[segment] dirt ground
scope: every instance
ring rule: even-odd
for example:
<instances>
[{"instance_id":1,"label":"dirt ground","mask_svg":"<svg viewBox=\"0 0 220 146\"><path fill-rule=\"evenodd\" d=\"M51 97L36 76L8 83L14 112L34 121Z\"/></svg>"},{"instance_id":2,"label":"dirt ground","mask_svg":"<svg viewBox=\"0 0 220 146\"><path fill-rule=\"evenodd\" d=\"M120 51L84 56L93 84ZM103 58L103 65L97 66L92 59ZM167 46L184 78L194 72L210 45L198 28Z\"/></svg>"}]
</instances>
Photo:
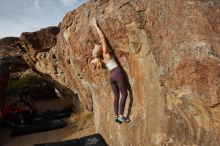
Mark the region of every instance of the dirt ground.
<instances>
[{"instance_id":1,"label":"dirt ground","mask_svg":"<svg viewBox=\"0 0 220 146\"><path fill-rule=\"evenodd\" d=\"M90 122L88 122L84 119L88 117L87 114L83 113L75 116L78 118L73 117L76 115L73 115L71 117L63 119L69 124L66 127L59 129L54 130L30 134L22 136L14 137L11 138L9 135L10 135L10 129L6 128L0 128L0 143L4 144L4 146L32 146L35 144L40 143L44 143L53 142L78 138L93 134L95 133L95 128L94 123L90 121L94 119L90 119L89 118ZM62 108L71 106L71 101L67 99L63 100L64 99L54 99L52 100L45 100L39 101L35 104L38 110L41 111L45 111L49 109L51 110L56 109L62 109ZM73 119L80 120L80 118L84 118L83 123L79 123Z\"/></svg>"}]
</instances>

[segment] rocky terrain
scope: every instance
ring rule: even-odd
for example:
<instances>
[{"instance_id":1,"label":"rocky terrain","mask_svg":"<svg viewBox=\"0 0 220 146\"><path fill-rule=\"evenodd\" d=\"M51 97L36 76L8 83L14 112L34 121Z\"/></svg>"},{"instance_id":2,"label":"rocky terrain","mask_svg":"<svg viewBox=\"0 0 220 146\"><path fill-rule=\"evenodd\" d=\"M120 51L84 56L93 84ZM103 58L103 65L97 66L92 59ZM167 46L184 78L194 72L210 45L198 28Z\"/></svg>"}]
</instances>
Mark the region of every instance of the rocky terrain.
<instances>
[{"instance_id":1,"label":"rocky terrain","mask_svg":"<svg viewBox=\"0 0 220 146\"><path fill-rule=\"evenodd\" d=\"M78 93L79 99L74 96L75 105L80 109L86 109L94 112L95 118L96 131L102 134L108 144L114 146L126 146L130 145L137 146L160 146L164 145L177 146L189 145L208 146L216 146L220 144L220 94L219 90L220 86L220 48L220 23L219 19L220 15L220 1L216 0L173 0L169 1L157 0L92 0L87 3L72 11L66 14L58 28L48 28L40 30L37 32L22 34L20 38L24 54L23 57L34 70L49 77L62 88L61 92L69 96ZM89 63L93 58L91 53L95 43L100 42L97 34L89 21L94 17L96 17L101 28L104 32L109 43L128 78L130 87L126 110L127 115L130 116L131 122L127 124L118 124L113 121L113 96L108 79L108 71L96 68Z\"/></svg>"}]
</instances>

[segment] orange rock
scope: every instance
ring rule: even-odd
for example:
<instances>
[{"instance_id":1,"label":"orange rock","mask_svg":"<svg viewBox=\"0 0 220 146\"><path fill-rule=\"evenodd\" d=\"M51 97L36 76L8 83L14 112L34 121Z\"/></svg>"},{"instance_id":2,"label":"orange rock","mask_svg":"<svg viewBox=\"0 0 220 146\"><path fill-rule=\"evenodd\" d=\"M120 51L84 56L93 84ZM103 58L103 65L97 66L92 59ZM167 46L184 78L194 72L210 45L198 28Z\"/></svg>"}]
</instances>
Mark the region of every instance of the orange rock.
<instances>
[{"instance_id":1,"label":"orange rock","mask_svg":"<svg viewBox=\"0 0 220 146\"><path fill-rule=\"evenodd\" d=\"M41 35L45 33L39 31L35 33L22 35L20 39L23 41L27 49L26 59L36 71L49 75L57 83L63 86L70 96L74 93L78 94L79 100L74 94L73 98L75 105L90 110L94 111L97 132L101 133L109 145L118 146L125 146L132 145L137 146L182 145L207 145L214 146L220 143L219 131L220 125L219 112L215 109L219 108L220 98L219 93L220 86L219 82L220 50L219 31L218 27L220 14L219 12L220 3L217 1L193 1L187 0L183 1L177 0L172 1L154 0L148 0L144 1L138 0L134 1L130 0L90 1L77 9L66 14L63 20L59 26L60 30L56 37L56 42L48 45L51 35ZM89 63L92 59L92 50L95 44L99 41L95 30L90 24L90 20L95 16L117 58L126 73L130 83L130 90L126 108L126 114L130 115L131 122L127 124L118 124L114 122L113 105L113 96L108 79L108 71L96 69Z\"/></svg>"}]
</instances>

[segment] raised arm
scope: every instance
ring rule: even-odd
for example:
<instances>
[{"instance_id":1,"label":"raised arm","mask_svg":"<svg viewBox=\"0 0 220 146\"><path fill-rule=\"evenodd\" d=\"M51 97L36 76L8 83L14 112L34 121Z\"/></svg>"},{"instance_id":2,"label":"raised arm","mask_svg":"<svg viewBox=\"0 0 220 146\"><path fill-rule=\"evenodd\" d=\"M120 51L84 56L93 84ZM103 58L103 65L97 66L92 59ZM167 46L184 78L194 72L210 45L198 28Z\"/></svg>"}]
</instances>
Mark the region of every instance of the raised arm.
<instances>
[{"instance_id":1,"label":"raised arm","mask_svg":"<svg viewBox=\"0 0 220 146\"><path fill-rule=\"evenodd\" d=\"M93 23L93 24L97 31L101 41L102 45L103 53L105 54L109 53L108 50L108 45L107 45L105 36L101 29L99 27L95 18L94 17L92 21Z\"/></svg>"}]
</instances>

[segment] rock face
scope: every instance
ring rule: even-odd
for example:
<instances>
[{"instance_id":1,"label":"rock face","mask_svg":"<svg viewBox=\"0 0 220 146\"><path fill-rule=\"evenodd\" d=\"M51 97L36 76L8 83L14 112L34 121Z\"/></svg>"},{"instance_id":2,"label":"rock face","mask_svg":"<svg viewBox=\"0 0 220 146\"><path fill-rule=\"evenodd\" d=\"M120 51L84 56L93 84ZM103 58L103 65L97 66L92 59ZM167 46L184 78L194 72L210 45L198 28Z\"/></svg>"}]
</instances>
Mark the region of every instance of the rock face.
<instances>
[{"instance_id":1,"label":"rock face","mask_svg":"<svg viewBox=\"0 0 220 146\"><path fill-rule=\"evenodd\" d=\"M9 64L7 62L0 60L0 109L4 106L5 102L5 97L6 89L8 81L9 75Z\"/></svg>"},{"instance_id":2,"label":"rock face","mask_svg":"<svg viewBox=\"0 0 220 146\"><path fill-rule=\"evenodd\" d=\"M32 65L38 71L48 75L68 89L77 93L84 108L94 110L95 120L97 131L101 133L109 145L114 146L160 146L164 145L175 146L191 145L206 146L216 146L220 144L220 94L219 90L220 86L220 20L220 1L214 0L199 0L195 1L191 0L173 0L169 1L157 0L92 0L77 9L66 14L60 26L60 31L55 45L43 52L37 52L33 58L28 58L33 60ZM131 122L127 124L118 124L113 121L113 96L108 79L108 71L96 69L90 63L92 57L91 53L94 45L99 40L95 30L91 27L90 23L91 17L96 17L109 42L118 60L125 71L128 77L131 88L127 102L126 114L130 115ZM34 47L33 42L29 42L25 45L38 51L40 47Z\"/></svg>"},{"instance_id":3,"label":"rock face","mask_svg":"<svg viewBox=\"0 0 220 146\"><path fill-rule=\"evenodd\" d=\"M32 33L28 32L22 33L20 37L20 40L25 53L24 52L23 58L26 60L30 67L31 67L35 70L36 59L36 55L41 52L45 52L49 50L56 44L56 36L59 32L59 27L53 26L55 27L52 27L44 28L38 31Z\"/></svg>"},{"instance_id":4,"label":"rock face","mask_svg":"<svg viewBox=\"0 0 220 146\"><path fill-rule=\"evenodd\" d=\"M75 109L76 111L80 110L81 106L78 97L74 91L69 88L69 86L65 86L63 82L60 80L64 79L61 77L63 71L58 68L59 64L57 63L60 63L56 57L55 53L59 53L54 51L57 50L55 46L57 42L57 41L56 37L60 30L60 28L55 26L52 27L44 28L38 31L34 32L26 32L21 34L20 39L21 44L23 49L23 53L22 57L26 60L27 64L31 67L33 71L39 73L50 81L55 87L57 92L63 97L69 96L73 97L73 101L75 105Z\"/></svg>"},{"instance_id":5,"label":"rock face","mask_svg":"<svg viewBox=\"0 0 220 146\"><path fill-rule=\"evenodd\" d=\"M10 70L11 73L23 71L28 69L29 68L27 64L23 58L22 59L22 54L21 52L23 48L22 47L20 41L20 39L16 37L8 37L0 39L0 59L3 60L8 63Z\"/></svg>"},{"instance_id":6,"label":"rock face","mask_svg":"<svg viewBox=\"0 0 220 146\"><path fill-rule=\"evenodd\" d=\"M21 54L21 46L19 38L13 37L8 37L0 39L0 108L2 108L5 102L5 94L8 81L10 73L12 73L24 71L28 69L29 68L25 61L22 59Z\"/></svg>"}]
</instances>

